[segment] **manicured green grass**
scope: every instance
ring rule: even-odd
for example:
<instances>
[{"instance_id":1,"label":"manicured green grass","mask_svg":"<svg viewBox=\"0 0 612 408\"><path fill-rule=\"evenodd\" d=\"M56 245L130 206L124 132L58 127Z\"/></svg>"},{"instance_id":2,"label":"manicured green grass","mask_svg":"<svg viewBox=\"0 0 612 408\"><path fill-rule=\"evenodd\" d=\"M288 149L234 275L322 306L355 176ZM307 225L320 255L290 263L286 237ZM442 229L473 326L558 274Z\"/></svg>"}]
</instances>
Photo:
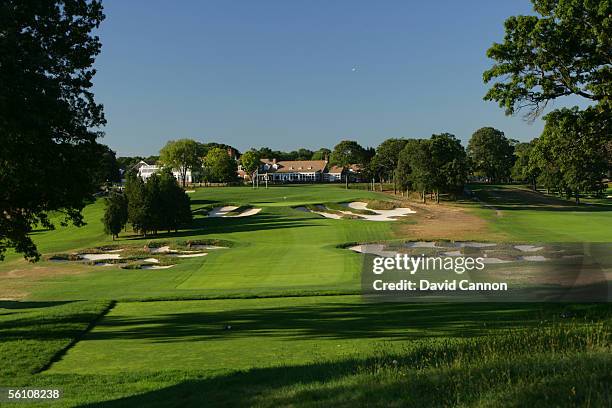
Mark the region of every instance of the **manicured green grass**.
<instances>
[{"instance_id":1,"label":"manicured green grass","mask_svg":"<svg viewBox=\"0 0 612 408\"><path fill-rule=\"evenodd\" d=\"M513 186L500 186L474 185L469 188L475 192L477 197L490 207L484 208L479 206L474 210L484 218L489 220L494 231L503 233L511 240L517 241L548 242L610 242L612 238L612 199L606 204L589 204L585 203L577 205L570 201L562 200L529 191L521 187Z\"/></svg>"},{"instance_id":2,"label":"manicured green grass","mask_svg":"<svg viewBox=\"0 0 612 408\"><path fill-rule=\"evenodd\" d=\"M20 336L30 339L29 350L49 350L37 362L12 370L2 381L11 386L62 387L65 399L52 406L70 406L107 401L103 406L328 406L332 405L383 406L403 405L426 406L452 405L457 401L488 405L502 399L522 406L527 400L546 405L546 398L554 398L555 405L568 405L588 401L594 406L606 405L611 397L604 392L610 380L610 309L606 306L463 304L386 304L362 303L356 296L202 301L120 303L46 372L30 375L66 345L65 341L81 334L87 322L94 320L105 305L81 302L72 304L30 303L18 312L23 316L17 320L13 308L0 318L1 328L19 327ZM1 359L11 358L11 347L0 348ZM568 311L572 317L562 318Z\"/></svg>"},{"instance_id":3,"label":"manicured green grass","mask_svg":"<svg viewBox=\"0 0 612 408\"><path fill-rule=\"evenodd\" d=\"M29 292L29 302L0 302L0 362L0 385L62 388L65 396L61 402L41 406L233 406L294 406L305 407L352 406L611 406L611 305L499 304L385 304L365 302L358 296L305 296L311 294L357 293L359 289L361 256L337 246L348 243L396 239L393 226L410 221L380 222L328 219L292 208L301 205L389 199L385 196L362 190L345 190L342 186L312 185L263 188L202 188L191 194L194 210L225 204L263 208L257 216L239 218L207 218L196 212L193 228L155 238L153 242L175 244L189 240L221 240L232 243L229 249L210 250L206 257L180 259L171 270L135 270L51 262L29 265L12 254L0 267L4 283ZM513 241L610 241L611 211L607 206L579 206L527 194L512 187L476 186L477 194L489 207L471 202L464 205L490 222L490 227ZM85 208L87 227L70 227L33 234L43 254L66 253L112 243L101 231L102 201ZM151 241L127 233L114 243L140 249ZM97 320L110 304L114 306L107 316ZM46 273L39 279L23 271ZM58 274L64 267L73 274ZM168 301L134 301L164 298ZM200 298L220 298L215 300L184 300Z\"/></svg>"},{"instance_id":4,"label":"manicured green grass","mask_svg":"<svg viewBox=\"0 0 612 408\"><path fill-rule=\"evenodd\" d=\"M381 195L361 190L346 190L340 186L310 185L304 186L251 189L247 187L221 188L202 188L191 194L193 208L218 203L232 203L262 208L261 212L253 216L237 218L208 218L196 214L193 228L174 234L162 234L156 239L168 242L202 239L220 239L232 241L234 245L230 250L212 250L207 257L183 259L173 269L155 270L125 270L118 267L92 267L85 273L59 276L45 280L46 284L34 283L27 288L31 299L116 299L154 297L186 297L231 295L333 291L340 292L356 292L359 288L360 256L335 246L350 241L370 241L393 238L390 223L368 222L357 220L333 220L295 210L292 206L330 200L344 202ZM80 229L73 227L37 233L35 239L42 253L69 252L88 247L112 243L103 233L100 221L103 204L99 201L86 208L85 215L88 225ZM114 243L142 246L151 240L124 234ZM14 258L0 265L0 271L13 268L26 267L24 262ZM57 264L39 263L58 268Z\"/></svg>"}]
</instances>

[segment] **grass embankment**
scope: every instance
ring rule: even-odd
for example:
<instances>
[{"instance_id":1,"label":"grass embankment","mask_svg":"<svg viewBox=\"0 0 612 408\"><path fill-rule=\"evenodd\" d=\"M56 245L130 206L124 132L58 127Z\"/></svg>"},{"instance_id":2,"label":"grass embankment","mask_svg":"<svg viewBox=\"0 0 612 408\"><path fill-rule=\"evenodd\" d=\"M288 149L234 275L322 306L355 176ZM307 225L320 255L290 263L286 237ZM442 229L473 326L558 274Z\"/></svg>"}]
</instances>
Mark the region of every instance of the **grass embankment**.
<instances>
[{"instance_id":1,"label":"grass embankment","mask_svg":"<svg viewBox=\"0 0 612 408\"><path fill-rule=\"evenodd\" d=\"M487 207L481 207L478 203L473 206L476 213L487 220L494 232L501 232L515 242L610 242L612 238L612 200L602 203L595 204L585 203L579 204L534 192L518 186L509 186L473 185L469 187Z\"/></svg>"},{"instance_id":2,"label":"grass embankment","mask_svg":"<svg viewBox=\"0 0 612 408\"><path fill-rule=\"evenodd\" d=\"M358 297L318 298L320 297L182 302L120 303L45 373L31 375L52 361L99 316L107 304L81 301L67 304L31 303L0 317L0 328L11 334L0 349L2 361L17 362L12 368L0 372L2 382L11 386L62 387L64 399L51 406L76 406L107 401L102 406L346 406L524 405L528 402L545 406L609 405L611 396L605 392L611 379L610 308L606 305L593 306L465 304L461 305L383 304L362 304ZM27 351L39 350L36 359L19 364L12 341L28 340Z\"/></svg>"}]
</instances>

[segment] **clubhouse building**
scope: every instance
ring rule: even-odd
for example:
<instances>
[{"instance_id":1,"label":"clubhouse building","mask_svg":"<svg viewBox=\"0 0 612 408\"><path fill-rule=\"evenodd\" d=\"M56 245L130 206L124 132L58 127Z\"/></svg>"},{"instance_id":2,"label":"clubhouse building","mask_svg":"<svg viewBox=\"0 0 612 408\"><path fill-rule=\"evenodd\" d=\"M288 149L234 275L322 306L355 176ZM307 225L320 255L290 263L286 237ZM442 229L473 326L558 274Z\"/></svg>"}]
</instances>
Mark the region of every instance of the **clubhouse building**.
<instances>
[{"instance_id":1,"label":"clubhouse building","mask_svg":"<svg viewBox=\"0 0 612 408\"><path fill-rule=\"evenodd\" d=\"M358 166L352 166L348 169L348 173L344 171L341 167L334 166L330 166L328 160L307 160L285 161L278 161L275 159L262 159L260 167L257 176L260 182L283 183L306 183L329 182L340 182L347 173L353 180L358 179Z\"/></svg>"}]
</instances>

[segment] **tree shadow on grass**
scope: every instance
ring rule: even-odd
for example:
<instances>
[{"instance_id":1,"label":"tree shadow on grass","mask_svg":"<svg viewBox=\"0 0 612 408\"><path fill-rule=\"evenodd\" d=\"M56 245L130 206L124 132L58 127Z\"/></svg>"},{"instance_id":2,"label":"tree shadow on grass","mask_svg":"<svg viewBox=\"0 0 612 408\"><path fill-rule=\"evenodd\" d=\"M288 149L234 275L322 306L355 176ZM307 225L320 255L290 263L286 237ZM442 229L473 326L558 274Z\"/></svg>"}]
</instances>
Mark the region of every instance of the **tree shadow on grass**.
<instances>
[{"instance_id":1,"label":"tree shadow on grass","mask_svg":"<svg viewBox=\"0 0 612 408\"><path fill-rule=\"evenodd\" d=\"M265 213L244 217L196 217L193 222L190 228L168 233L162 232L154 236L135 236L126 239L131 240L149 240L153 238L174 238L198 236L207 234L224 233L247 232L284 229L289 228L316 227L321 227L322 225L313 222L313 218L297 217L293 217L289 218L274 214Z\"/></svg>"},{"instance_id":2,"label":"tree shadow on grass","mask_svg":"<svg viewBox=\"0 0 612 408\"><path fill-rule=\"evenodd\" d=\"M35 309L44 308L63 305L75 302L77 302L73 300L67 301L18 301L2 300L0 303L0 309Z\"/></svg>"},{"instance_id":3,"label":"tree shadow on grass","mask_svg":"<svg viewBox=\"0 0 612 408\"><path fill-rule=\"evenodd\" d=\"M506 402L513 406L542 405L549 406L551 401L568 401L568 406L597 405L604 406L609 399L607 391L609 378L605 356L601 354L585 356L580 354L571 355L561 359L535 360L526 355L502 356L484 361L475 353L471 353L474 363L455 367L451 365L454 353L449 354L426 365L417 350L404 353L391 353L369 358L353 358L300 365L250 369L211 377L195 377L175 384L169 379L166 387L119 399L84 405L89 407L110 408L145 406L151 408L159 407L300 406L312 407L337 406L413 406L426 407L455 406L459 400L469 406L496 392L501 392ZM525 378L551 378L554 382L540 383L536 393L525 384ZM572 400L567 400L567 389L579 390ZM421 362L422 369L415 369L415 361ZM441 363L441 367L431 367L435 363Z\"/></svg>"},{"instance_id":4,"label":"tree shadow on grass","mask_svg":"<svg viewBox=\"0 0 612 408\"><path fill-rule=\"evenodd\" d=\"M530 210L537 211L562 212L612 212L612 205L593 204L583 203L578 204L557 198L543 195L539 193L521 189L513 188L494 187L492 186L485 189L475 191L475 195L486 204L493 207L498 210L505 211Z\"/></svg>"},{"instance_id":5,"label":"tree shadow on grass","mask_svg":"<svg viewBox=\"0 0 612 408\"><path fill-rule=\"evenodd\" d=\"M99 325L102 330L95 330L87 335L86 340L145 339L161 343L184 342L248 338L256 336L291 340L384 338L394 340L402 340L426 337L446 337L479 336L485 334L487 329L504 328L533 327L552 317L559 315L563 305L521 304L433 304L367 303L351 304L327 301L316 305L235 309L207 312L204 302L202 312L173 313L130 317L110 315L104 318Z\"/></svg>"}]
</instances>

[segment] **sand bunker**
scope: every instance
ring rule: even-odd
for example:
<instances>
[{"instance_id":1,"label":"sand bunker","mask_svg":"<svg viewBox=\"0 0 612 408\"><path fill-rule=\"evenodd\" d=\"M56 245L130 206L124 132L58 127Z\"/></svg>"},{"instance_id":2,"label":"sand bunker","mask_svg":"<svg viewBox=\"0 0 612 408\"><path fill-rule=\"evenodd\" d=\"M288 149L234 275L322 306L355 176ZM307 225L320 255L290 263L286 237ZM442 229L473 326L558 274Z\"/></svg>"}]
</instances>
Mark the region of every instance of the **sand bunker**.
<instances>
[{"instance_id":1,"label":"sand bunker","mask_svg":"<svg viewBox=\"0 0 612 408\"><path fill-rule=\"evenodd\" d=\"M235 206L225 206L219 207L214 208L208 213L208 217L225 217L230 218L251 216L256 214L260 212L262 208L251 208L238 214L234 215L229 215L227 214L239 208Z\"/></svg>"},{"instance_id":2,"label":"sand bunker","mask_svg":"<svg viewBox=\"0 0 612 408\"><path fill-rule=\"evenodd\" d=\"M112 253L107 253L105 254L80 254L78 255L80 259L91 261L104 260L115 259L119 259L121 258L120 254Z\"/></svg>"},{"instance_id":3,"label":"sand bunker","mask_svg":"<svg viewBox=\"0 0 612 408\"><path fill-rule=\"evenodd\" d=\"M190 248L200 251L203 250L209 250L224 249L228 249L228 247L217 246L213 245L201 245L197 244L195 245L191 245Z\"/></svg>"},{"instance_id":4,"label":"sand bunker","mask_svg":"<svg viewBox=\"0 0 612 408\"><path fill-rule=\"evenodd\" d=\"M187 254L172 254L171 256L182 258L186 258L197 257L205 256L208 254L206 253L189 253Z\"/></svg>"},{"instance_id":5,"label":"sand bunker","mask_svg":"<svg viewBox=\"0 0 612 408\"><path fill-rule=\"evenodd\" d=\"M537 247L533 245L516 245L513 247L523 252L536 252L545 248L541 247Z\"/></svg>"},{"instance_id":6,"label":"sand bunker","mask_svg":"<svg viewBox=\"0 0 612 408\"><path fill-rule=\"evenodd\" d=\"M171 268L176 265L166 265L162 266L158 265L143 265L142 264L141 269L166 269Z\"/></svg>"},{"instance_id":7,"label":"sand bunker","mask_svg":"<svg viewBox=\"0 0 612 408\"><path fill-rule=\"evenodd\" d=\"M332 219L340 219L344 218L344 215L348 215L358 217L357 219L361 219L371 221L393 221L397 220L397 217L402 217L416 212L408 208L398 208L391 210L372 210L367 208L367 203L363 202L352 202L345 205L349 208L359 210L367 210L375 213L374 215L362 214L357 214L349 210L344 211L335 209L333 213L328 212L327 213L323 207L320 211L314 211L302 206L303 207L296 207L295 210L306 212L311 212Z\"/></svg>"},{"instance_id":8,"label":"sand bunker","mask_svg":"<svg viewBox=\"0 0 612 408\"><path fill-rule=\"evenodd\" d=\"M145 258L147 259L143 259L143 262L155 263L159 263L159 260L155 258Z\"/></svg>"}]
</instances>

